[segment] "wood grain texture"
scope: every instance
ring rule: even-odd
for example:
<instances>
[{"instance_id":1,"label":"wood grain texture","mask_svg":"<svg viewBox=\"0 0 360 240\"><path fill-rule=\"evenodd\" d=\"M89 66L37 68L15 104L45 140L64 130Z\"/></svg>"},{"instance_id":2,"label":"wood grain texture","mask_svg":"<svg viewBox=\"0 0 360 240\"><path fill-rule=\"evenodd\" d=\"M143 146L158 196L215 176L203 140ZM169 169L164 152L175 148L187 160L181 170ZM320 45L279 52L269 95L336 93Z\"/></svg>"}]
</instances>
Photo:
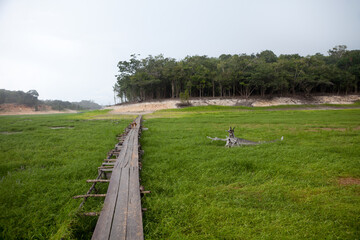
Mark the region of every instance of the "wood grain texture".
<instances>
[{"instance_id":1,"label":"wood grain texture","mask_svg":"<svg viewBox=\"0 0 360 240\"><path fill-rule=\"evenodd\" d=\"M138 151L139 145L138 143L139 131L141 123L141 117L138 117L134 122L128 134L124 140L120 153L115 162L103 208L100 214L92 239L143 239L142 213L140 192L139 175L139 158Z\"/></svg>"}]
</instances>

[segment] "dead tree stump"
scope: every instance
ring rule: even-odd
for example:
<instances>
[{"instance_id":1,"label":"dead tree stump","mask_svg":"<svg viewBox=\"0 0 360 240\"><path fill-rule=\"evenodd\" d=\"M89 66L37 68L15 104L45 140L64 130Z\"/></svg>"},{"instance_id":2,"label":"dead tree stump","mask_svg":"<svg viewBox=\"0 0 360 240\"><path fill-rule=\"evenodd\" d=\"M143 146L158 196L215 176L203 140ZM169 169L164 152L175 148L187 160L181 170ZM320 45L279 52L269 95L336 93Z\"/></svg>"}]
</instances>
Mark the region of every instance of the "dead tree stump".
<instances>
[{"instance_id":1,"label":"dead tree stump","mask_svg":"<svg viewBox=\"0 0 360 240\"><path fill-rule=\"evenodd\" d=\"M282 136L280 139L269 141L264 141L256 142L240 138L235 137L234 132L235 127L233 128L230 127L227 131L229 134L229 136L225 139L214 137L216 138L212 138L208 136L206 137L214 141L224 141L226 142L225 147L233 147L247 145L256 145L264 143L268 143L273 142L280 141L284 140Z\"/></svg>"}]
</instances>

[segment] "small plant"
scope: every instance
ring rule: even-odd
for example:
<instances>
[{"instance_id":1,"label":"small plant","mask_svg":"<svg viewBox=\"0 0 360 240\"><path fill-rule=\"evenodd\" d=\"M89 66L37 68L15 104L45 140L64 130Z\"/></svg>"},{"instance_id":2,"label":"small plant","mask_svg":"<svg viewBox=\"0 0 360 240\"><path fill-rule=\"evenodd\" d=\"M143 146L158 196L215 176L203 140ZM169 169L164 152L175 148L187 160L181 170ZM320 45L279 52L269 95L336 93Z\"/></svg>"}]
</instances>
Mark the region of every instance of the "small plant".
<instances>
[{"instance_id":1,"label":"small plant","mask_svg":"<svg viewBox=\"0 0 360 240\"><path fill-rule=\"evenodd\" d=\"M181 92L180 95L180 99L181 103L177 105L180 107L189 106L191 105L189 101L189 91L187 90L184 91L186 92Z\"/></svg>"}]
</instances>

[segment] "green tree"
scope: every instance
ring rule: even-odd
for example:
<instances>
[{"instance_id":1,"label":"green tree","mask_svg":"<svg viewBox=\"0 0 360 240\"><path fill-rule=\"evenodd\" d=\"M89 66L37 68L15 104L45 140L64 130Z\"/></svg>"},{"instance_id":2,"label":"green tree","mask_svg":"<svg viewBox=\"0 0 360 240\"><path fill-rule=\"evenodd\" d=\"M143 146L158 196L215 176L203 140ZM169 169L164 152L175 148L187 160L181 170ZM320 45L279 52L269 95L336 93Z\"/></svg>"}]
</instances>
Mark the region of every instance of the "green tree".
<instances>
[{"instance_id":1,"label":"green tree","mask_svg":"<svg viewBox=\"0 0 360 240\"><path fill-rule=\"evenodd\" d=\"M333 48L329 50L328 49L329 59L329 63L331 63L335 64L346 54L347 50L346 51L347 47L346 45L338 45Z\"/></svg>"},{"instance_id":2,"label":"green tree","mask_svg":"<svg viewBox=\"0 0 360 240\"><path fill-rule=\"evenodd\" d=\"M360 80L360 57L359 50L347 51L346 45L339 45L328 51L329 56L318 54L302 57L297 54L283 55L277 56L270 50L263 51L255 55L237 54L233 55L223 54L216 58L212 58L205 56L188 56L179 61L171 58L165 58L162 54L139 59L137 55L131 55L130 61L122 61L118 63L119 72L114 89L119 97L125 101L134 101L164 98L172 98L179 97L181 92L188 90L190 96L198 97L217 96L241 96L247 98L251 95L257 94L263 96L267 94L302 94L309 95L314 92L325 93L353 93L358 91ZM23 99L25 95L15 93ZM12 95L5 98L10 99Z\"/></svg>"},{"instance_id":3,"label":"green tree","mask_svg":"<svg viewBox=\"0 0 360 240\"><path fill-rule=\"evenodd\" d=\"M346 76L343 78L346 83L345 91L346 95L347 93L352 91L356 93L358 92L360 80L360 50L351 50L353 51L348 51L342 55L342 56L337 63L337 66L342 70L343 70L350 74Z\"/></svg>"},{"instance_id":4,"label":"green tree","mask_svg":"<svg viewBox=\"0 0 360 240\"><path fill-rule=\"evenodd\" d=\"M265 59L263 60L267 63L272 63L277 61L277 56L270 50L266 50L256 55L256 56L261 59Z\"/></svg>"}]
</instances>

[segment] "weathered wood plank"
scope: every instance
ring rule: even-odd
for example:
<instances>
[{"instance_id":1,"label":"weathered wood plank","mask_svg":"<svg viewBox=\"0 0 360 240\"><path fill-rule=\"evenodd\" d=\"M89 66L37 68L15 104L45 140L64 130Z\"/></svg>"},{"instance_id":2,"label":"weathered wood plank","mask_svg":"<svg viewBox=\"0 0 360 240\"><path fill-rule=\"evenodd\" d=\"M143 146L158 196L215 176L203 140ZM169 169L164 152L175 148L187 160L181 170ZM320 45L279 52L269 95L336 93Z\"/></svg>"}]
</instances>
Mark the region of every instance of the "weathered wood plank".
<instances>
[{"instance_id":1,"label":"weathered wood plank","mask_svg":"<svg viewBox=\"0 0 360 240\"><path fill-rule=\"evenodd\" d=\"M139 171L138 167L134 167L130 168L130 183L129 190L128 213L127 228L126 235L126 239L143 239L142 211L141 204L139 177Z\"/></svg>"},{"instance_id":2,"label":"weathered wood plank","mask_svg":"<svg viewBox=\"0 0 360 240\"><path fill-rule=\"evenodd\" d=\"M99 216L100 213L96 212L85 212L87 213L83 213L82 215L87 216Z\"/></svg>"},{"instance_id":3,"label":"weathered wood plank","mask_svg":"<svg viewBox=\"0 0 360 240\"><path fill-rule=\"evenodd\" d=\"M105 162L116 162L118 160L116 159L104 159Z\"/></svg>"},{"instance_id":4,"label":"weathered wood plank","mask_svg":"<svg viewBox=\"0 0 360 240\"><path fill-rule=\"evenodd\" d=\"M134 135L136 135L134 140L133 143L132 155L130 160L129 167L136 167L140 166L138 164L139 159L138 152L138 128L136 132Z\"/></svg>"},{"instance_id":5,"label":"weathered wood plank","mask_svg":"<svg viewBox=\"0 0 360 240\"><path fill-rule=\"evenodd\" d=\"M133 129L129 134L129 140L128 147L126 151L126 157L119 162L121 168L125 168L128 167L131 157L132 152L133 152L134 145L133 144L135 136ZM136 137L137 139L137 136Z\"/></svg>"},{"instance_id":6,"label":"weathered wood plank","mask_svg":"<svg viewBox=\"0 0 360 240\"><path fill-rule=\"evenodd\" d=\"M143 239L142 211L141 204L140 190L139 169L139 164L138 145L139 147L138 138L140 126L140 118L138 118L137 124L134 135L134 139L132 153L129 166L130 168L130 177L129 190L128 209L127 228L126 235L126 239Z\"/></svg>"},{"instance_id":7,"label":"weathered wood plank","mask_svg":"<svg viewBox=\"0 0 360 240\"><path fill-rule=\"evenodd\" d=\"M106 179L90 179L85 181L88 183L95 183L93 182L106 183L111 181L107 179Z\"/></svg>"},{"instance_id":8,"label":"weathered wood plank","mask_svg":"<svg viewBox=\"0 0 360 240\"><path fill-rule=\"evenodd\" d=\"M104 172L112 172L113 170L112 166L111 168L99 167L98 170Z\"/></svg>"},{"instance_id":9,"label":"weathered wood plank","mask_svg":"<svg viewBox=\"0 0 360 240\"><path fill-rule=\"evenodd\" d=\"M111 163L102 163L102 166L114 166L115 164L115 162Z\"/></svg>"},{"instance_id":10,"label":"weathered wood plank","mask_svg":"<svg viewBox=\"0 0 360 240\"><path fill-rule=\"evenodd\" d=\"M73 199L81 198L96 197L106 197L106 194L87 194L83 195L78 195L73 197Z\"/></svg>"},{"instance_id":11,"label":"weathered wood plank","mask_svg":"<svg viewBox=\"0 0 360 240\"><path fill-rule=\"evenodd\" d=\"M128 208L129 186L129 181L130 173L129 168L122 168L122 170L119 190L116 205L110 236L109 240L115 239L119 240L122 239L126 239L126 226L128 214Z\"/></svg>"},{"instance_id":12,"label":"weathered wood plank","mask_svg":"<svg viewBox=\"0 0 360 240\"><path fill-rule=\"evenodd\" d=\"M108 239L113 217L118 190L118 185L116 180L120 178L120 171L119 174L115 174L111 177L116 181L110 181L110 182L107 193L109 197L105 198L104 205L101 212L96 226L93 234L92 239Z\"/></svg>"},{"instance_id":13,"label":"weathered wood plank","mask_svg":"<svg viewBox=\"0 0 360 240\"><path fill-rule=\"evenodd\" d=\"M108 239L110 234L116 203L118 195L119 186L121 175L121 171L119 163L120 159L124 158L127 151L128 141L128 137L124 142L124 151L122 151L118 158L118 160L115 164L113 173L111 177L107 193L107 197L105 199L103 207L98 220L93 234L92 239Z\"/></svg>"},{"instance_id":14,"label":"weathered wood plank","mask_svg":"<svg viewBox=\"0 0 360 240\"><path fill-rule=\"evenodd\" d=\"M116 160L108 189L107 196L104 203L104 206L100 214L92 239L143 239L142 213L139 180L139 169L138 140L141 118L139 117L132 126L122 145L122 148L119 155Z\"/></svg>"},{"instance_id":15,"label":"weathered wood plank","mask_svg":"<svg viewBox=\"0 0 360 240\"><path fill-rule=\"evenodd\" d=\"M110 165L104 165L97 168L99 169L112 169L114 166L114 164Z\"/></svg>"}]
</instances>

